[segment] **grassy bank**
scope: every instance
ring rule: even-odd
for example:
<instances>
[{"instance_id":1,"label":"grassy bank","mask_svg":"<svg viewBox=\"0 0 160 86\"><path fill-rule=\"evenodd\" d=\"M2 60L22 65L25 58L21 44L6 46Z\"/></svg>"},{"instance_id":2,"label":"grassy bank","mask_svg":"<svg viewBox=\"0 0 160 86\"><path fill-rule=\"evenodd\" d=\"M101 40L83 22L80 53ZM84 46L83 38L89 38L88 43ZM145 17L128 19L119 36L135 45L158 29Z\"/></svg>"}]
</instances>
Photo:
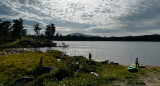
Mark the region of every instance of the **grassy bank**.
<instances>
[{"instance_id":1,"label":"grassy bank","mask_svg":"<svg viewBox=\"0 0 160 86\"><path fill-rule=\"evenodd\" d=\"M62 85L66 85L73 86L71 85L88 86L109 86L118 85L122 86L127 85L146 85L154 83L158 84L158 81L160 81L160 67L156 67L142 68L144 69L138 68L138 72L133 73L128 71L126 66L119 65L103 64L100 62L89 60L84 57L80 56L73 57L69 56L62 52L55 50L48 52L39 52L41 51L35 52L26 52L17 54L9 55L1 55L0 58L0 84L8 85L23 86L23 85L36 86L51 86ZM34 80L28 82L20 83L15 83L16 80L23 77L30 77L34 79ZM52 67L52 70L48 72L44 72L42 68L43 67ZM93 72L98 74L99 76L97 77L89 72ZM41 64L42 66L39 65Z\"/></svg>"},{"instance_id":2,"label":"grassy bank","mask_svg":"<svg viewBox=\"0 0 160 86\"><path fill-rule=\"evenodd\" d=\"M38 41L38 40L32 37L22 37L22 41L21 42L17 39L18 40L12 40L10 39L6 40L6 38L4 42L4 40L1 40L0 51L1 51L7 48L28 48L43 47L55 47L56 45L56 43L55 43L50 40L48 40L44 38Z\"/></svg>"}]
</instances>

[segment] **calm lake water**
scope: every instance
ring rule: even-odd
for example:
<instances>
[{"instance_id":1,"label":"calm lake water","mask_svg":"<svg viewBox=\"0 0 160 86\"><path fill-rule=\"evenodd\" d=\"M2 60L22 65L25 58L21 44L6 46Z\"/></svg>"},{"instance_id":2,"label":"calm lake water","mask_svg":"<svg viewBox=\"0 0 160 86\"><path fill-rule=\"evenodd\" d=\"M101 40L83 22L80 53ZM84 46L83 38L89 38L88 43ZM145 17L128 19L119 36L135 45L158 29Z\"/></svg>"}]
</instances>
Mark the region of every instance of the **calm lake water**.
<instances>
[{"instance_id":1,"label":"calm lake water","mask_svg":"<svg viewBox=\"0 0 160 86\"><path fill-rule=\"evenodd\" d=\"M139 58L139 63L141 64L157 66L160 66L160 42L122 42L104 41L56 41L57 44L60 44L64 42L66 44L70 46L68 48L56 47L50 48L52 49L56 49L65 52L69 55L74 56L84 56L88 58L89 54L89 52L91 53L94 60L98 61L109 60L115 62L117 62L123 65L129 65L133 63L134 63L136 58ZM41 48L42 51L45 51L49 48Z\"/></svg>"}]
</instances>

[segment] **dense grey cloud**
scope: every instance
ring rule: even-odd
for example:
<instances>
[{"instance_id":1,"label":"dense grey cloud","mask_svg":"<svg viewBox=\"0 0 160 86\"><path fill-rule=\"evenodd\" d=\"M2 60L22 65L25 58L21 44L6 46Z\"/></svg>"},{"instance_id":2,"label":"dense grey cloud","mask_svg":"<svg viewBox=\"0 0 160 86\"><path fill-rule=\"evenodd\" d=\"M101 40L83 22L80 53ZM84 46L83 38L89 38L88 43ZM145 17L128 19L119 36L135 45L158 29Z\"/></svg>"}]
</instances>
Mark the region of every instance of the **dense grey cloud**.
<instances>
[{"instance_id":1,"label":"dense grey cloud","mask_svg":"<svg viewBox=\"0 0 160 86\"><path fill-rule=\"evenodd\" d=\"M136 10L126 15L120 17L119 19L122 25L123 25L122 28L129 32L133 32L137 33L139 32L144 33L149 31L153 32L151 31L158 31L157 33L160 33L159 31L157 30L160 30L160 23L159 25L160 19L160 3L159 5L160 1L158 0L143 0L136 6L132 8L136 8Z\"/></svg>"},{"instance_id":2,"label":"dense grey cloud","mask_svg":"<svg viewBox=\"0 0 160 86\"><path fill-rule=\"evenodd\" d=\"M47 24L53 23L57 26L57 31L63 34L67 34L75 32L80 32L89 34L93 34L105 36L117 36L132 35L136 35L153 34L160 33L159 28L160 30L160 23L159 25L160 19L160 4L159 6L160 1L158 0L0 0L0 18L10 19L8 20L22 18L25 20L26 29L27 28L32 35L34 31L30 30L33 29L33 25L37 22L40 23L42 28L44 29Z\"/></svg>"},{"instance_id":3,"label":"dense grey cloud","mask_svg":"<svg viewBox=\"0 0 160 86\"><path fill-rule=\"evenodd\" d=\"M1 1L0 2L1 3L0 6L0 15L8 15L13 16L18 15L18 12L16 12L11 8L5 5L6 4Z\"/></svg>"},{"instance_id":4,"label":"dense grey cloud","mask_svg":"<svg viewBox=\"0 0 160 86\"><path fill-rule=\"evenodd\" d=\"M139 1L136 5L132 5L127 11L128 11L127 13L118 17L117 21L119 21L119 24L114 26L120 26L116 28L110 28L106 26L98 28L99 27L93 28L88 29L92 32L99 33L113 34L118 35L137 35L154 34L159 34L160 32L160 3L159 5L160 1L158 0L143 0ZM109 29L106 29L107 28Z\"/></svg>"}]
</instances>

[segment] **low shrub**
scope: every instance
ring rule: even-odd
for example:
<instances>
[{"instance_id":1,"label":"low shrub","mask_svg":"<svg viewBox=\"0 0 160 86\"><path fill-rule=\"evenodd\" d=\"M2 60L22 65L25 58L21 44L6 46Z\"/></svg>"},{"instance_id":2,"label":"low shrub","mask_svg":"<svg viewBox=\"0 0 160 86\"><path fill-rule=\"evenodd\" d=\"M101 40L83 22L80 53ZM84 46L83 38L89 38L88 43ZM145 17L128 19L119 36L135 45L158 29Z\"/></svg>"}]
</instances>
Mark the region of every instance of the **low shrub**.
<instances>
[{"instance_id":1,"label":"low shrub","mask_svg":"<svg viewBox=\"0 0 160 86\"><path fill-rule=\"evenodd\" d=\"M59 69L57 69L59 70L55 72L54 77L55 78L58 80L61 80L66 77L72 77L74 75L73 71L70 70L70 69L63 67Z\"/></svg>"}]
</instances>

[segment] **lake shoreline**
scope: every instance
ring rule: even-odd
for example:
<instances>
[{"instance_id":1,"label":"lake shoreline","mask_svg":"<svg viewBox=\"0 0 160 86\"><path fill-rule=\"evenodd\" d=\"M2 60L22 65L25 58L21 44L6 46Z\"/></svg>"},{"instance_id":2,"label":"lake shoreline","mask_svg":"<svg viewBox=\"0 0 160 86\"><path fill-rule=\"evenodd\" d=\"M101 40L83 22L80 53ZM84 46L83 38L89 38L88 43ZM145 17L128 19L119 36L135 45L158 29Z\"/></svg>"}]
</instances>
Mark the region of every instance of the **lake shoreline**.
<instances>
[{"instance_id":1,"label":"lake shoreline","mask_svg":"<svg viewBox=\"0 0 160 86\"><path fill-rule=\"evenodd\" d=\"M14 84L15 81L25 76L30 77L36 79L34 80L25 84L30 84L34 85L33 83L40 84L41 86L42 82L46 82L45 86L51 85L61 85L63 84L70 85L71 82L74 85L81 85L81 83L86 84L91 84L90 79L93 83L92 84L99 85L103 84L110 85L119 85L123 83L125 85L139 85L137 84L144 85L144 83L146 86L149 81L143 81L142 77L147 76L147 79L154 78L159 78L157 75L159 75L160 67L150 66L152 67L142 68L137 68L138 72L133 73L128 71L126 66L116 64L112 63L113 64L108 63L108 61L98 62L92 60L88 60L86 57L78 56L69 56L64 53L60 51L54 50L50 50L52 51L45 52L37 51L35 52L27 51L20 53L9 55L4 55L0 56L1 61L0 64L1 65L0 72L0 76L5 78L1 79L3 78L0 79L0 83L7 84L7 83ZM37 70L39 70L40 65L42 65L42 67L54 68L51 72L45 73L42 72L41 74L35 75ZM58 72L63 72L59 74L66 72L70 75L65 76L67 75L66 74L60 78L55 76L60 73ZM52 80L51 76L56 78L59 80ZM10 71L9 76L11 76L7 78L8 71L9 73ZM156 74L154 74L150 75L150 73L153 73L156 72ZM151 84L153 84L154 80L152 80ZM39 80L44 80L40 83ZM85 81L81 80L85 78ZM102 81L100 80L104 80L104 82ZM43 58L42 60L40 59ZM152 76L155 75L154 77Z\"/></svg>"},{"instance_id":2,"label":"lake shoreline","mask_svg":"<svg viewBox=\"0 0 160 86\"><path fill-rule=\"evenodd\" d=\"M135 63L135 59L138 58L139 58L139 62L140 64L149 65L158 66L160 65L159 63L160 57L159 59L160 53L157 52L160 51L160 49L159 42L115 42L109 41L111 42L95 41L54 41L58 44L64 43L67 45L69 45L70 46L66 48L58 47L54 47L50 49L52 49L59 50L63 52L65 52L69 55L74 56L83 56L88 58L89 54L90 53L91 53L94 60L99 61L109 60L112 61L117 62L123 65L129 65L133 63ZM40 48L40 50L44 51L44 52L50 48L44 47L46 48Z\"/></svg>"},{"instance_id":3,"label":"lake shoreline","mask_svg":"<svg viewBox=\"0 0 160 86\"><path fill-rule=\"evenodd\" d=\"M9 48L1 52L0 52L0 55L12 55L12 54L19 54L19 53L22 53L27 51L32 51L32 52L41 51L40 48L45 48L45 47L39 47L39 48ZM110 61L110 60L94 60L94 59L91 59L97 62L118 63L113 61ZM146 65L146 67L160 67L159 65ZM52 50L51 49L46 50L45 53ZM67 55L68 55L66 52L63 52L64 53ZM123 64L119 63L118 64L123 65ZM145 64L140 64L140 65L145 65ZM124 66L129 66L129 65L124 65ZM59 46L54 47L55 48ZM46 48L49 48L49 47L46 47ZM89 59L86 57L86 59ZM44 51L42 51L43 53ZM73 55L72 57L74 57ZM52 47L53 48L53 47ZM62 52L62 51L61 51ZM131 65L131 64L130 65Z\"/></svg>"}]
</instances>

